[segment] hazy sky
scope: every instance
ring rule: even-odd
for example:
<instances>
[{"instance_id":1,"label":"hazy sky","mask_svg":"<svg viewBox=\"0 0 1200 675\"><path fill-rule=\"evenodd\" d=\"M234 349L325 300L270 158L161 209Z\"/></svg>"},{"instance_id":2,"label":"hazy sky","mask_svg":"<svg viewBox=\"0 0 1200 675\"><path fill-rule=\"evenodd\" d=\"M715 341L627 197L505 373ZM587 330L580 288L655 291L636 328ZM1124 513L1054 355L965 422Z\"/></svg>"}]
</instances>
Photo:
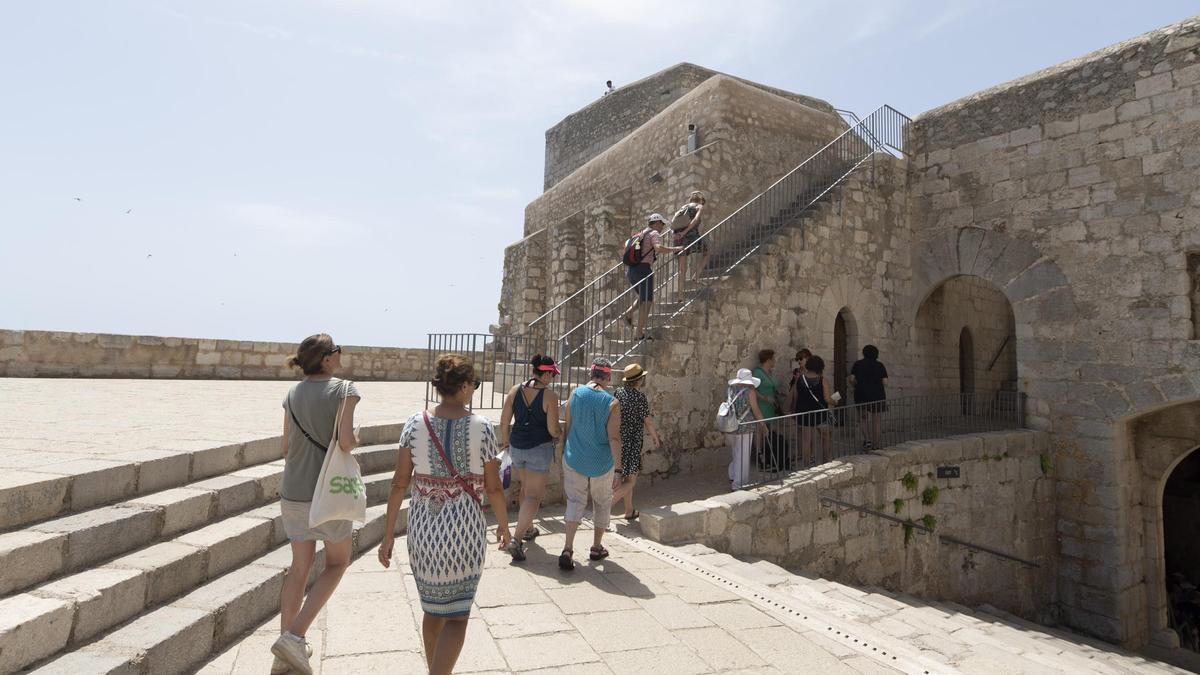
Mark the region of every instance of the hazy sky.
<instances>
[{"instance_id":1,"label":"hazy sky","mask_svg":"<svg viewBox=\"0 0 1200 675\"><path fill-rule=\"evenodd\" d=\"M911 116L975 91L1185 18L1198 9L1194 2L1032 2L692 0L678 3L631 0L420 3L390 0L7 2L0 5L0 220L5 288L0 297L0 327L291 341L324 329L345 344L422 346L428 331L485 331L497 318L503 248L521 237L524 206L542 191L544 130L600 95L606 78L622 85L684 60L825 100L863 114L886 102Z\"/></svg>"}]
</instances>

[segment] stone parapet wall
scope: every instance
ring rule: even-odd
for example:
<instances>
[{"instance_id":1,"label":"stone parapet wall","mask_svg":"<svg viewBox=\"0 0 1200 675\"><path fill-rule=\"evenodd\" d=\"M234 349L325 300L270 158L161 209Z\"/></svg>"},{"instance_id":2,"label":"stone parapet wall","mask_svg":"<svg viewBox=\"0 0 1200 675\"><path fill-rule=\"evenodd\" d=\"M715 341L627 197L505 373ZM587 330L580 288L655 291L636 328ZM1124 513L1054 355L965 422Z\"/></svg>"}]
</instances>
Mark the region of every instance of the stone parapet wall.
<instances>
[{"instance_id":1,"label":"stone parapet wall","mask_svg":"<svg viewBox=\"0 0 1200 675\"><path fill-rule=\"evenodd\" d=\"M582 109L569 115L546 132L544 189L549 189L572 172L626 136L705 81L720 73L688 63L682 63L618 88L613 93L601 97ZM823 112L833 114L833 108L824 101L747 81L739 80L749 85Z\"/></svg>"},{"instance_id":2,"label":"stone parapet wall","mask_svg":"<svg viewBox=\"0 0 1200 675\"><path fill-rule=\"evenodd\" d=\"M1057 493L1051 472L1049 435L1042 432L1017 430L911 442L871 454L854 456L796 473L778 483L663 508L642 510L641 521L645 536L664 543L699 542L733 555L760 557L793 569L848 583L874 586L972 605L987 603L1040 623L1054 623L1056 616L1057 541L1054 532ZM820 497L829 497L918 523L928 515L934 534L923 534L879 517L820 502ZM1033 568L981 552L939 541L943 534L1002 551L1039 565ZM959 478L936 479L938 466L958 466Z\"/></svg>"},{"instance_id":3,"label":"stone parapet wall","mask_svg":"<svg viewBox=\"0 0 1200 675\"><path fill-rule=\"evenodd\" d=\"M298 372L286 366L286 359L296 352L297 343L288 343L64 332L0 330L0 377L44 377L295 380ZM345 345L339 376L362 381L420 381L425 379L430 355L427 349L349 346Z\"/></svg>"}]
</instances>

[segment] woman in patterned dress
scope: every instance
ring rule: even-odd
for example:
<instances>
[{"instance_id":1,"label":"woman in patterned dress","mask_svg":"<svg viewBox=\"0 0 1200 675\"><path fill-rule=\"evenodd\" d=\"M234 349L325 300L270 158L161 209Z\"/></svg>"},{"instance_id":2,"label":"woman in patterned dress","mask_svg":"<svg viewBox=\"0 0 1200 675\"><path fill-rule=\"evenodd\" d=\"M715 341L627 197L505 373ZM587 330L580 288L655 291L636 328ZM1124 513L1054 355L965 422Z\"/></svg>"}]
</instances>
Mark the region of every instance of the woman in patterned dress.
<instances>
[{"instance_id":1,"label":"woman in patterned dress","mask_svg":"<svg viewBox=\"0 0 1200 675\"><path fill-rule=\"evenodd\" d=\"M656 447L661 447L661 440L654 426L648 400L641 390L644 386L647 373L640 364L633 363L625 367L623 375L624 385L613 392L619 404L621 413L620 433L622 450L620 474L623 482L613 495L613 504L623 498L625 502L624 517L627 521L635 520L640 514L634 507L633 492L641 466L643 443L645 434L649 433Z\"/></svg>"},{"instance_id":2,"label":"woman in patterned dress","mask_svg":"<svg viewBox=\"0 0 1200 675\"><path fill-rule=\"evenodd\" d=\"M486 523L479 497L485 490L498 524L497 537L501 551L510 540L506 503L498 470L496 440L491 422L485 417L471 414L467 407L479 383L472 362L458 354L439 355L432 383L442 400L432 413L424 412L410 416L401 433L399 453L388 502L385 530L378 556L383 567L391 566L396 520L411 479L413 483L407 531L409 562L417 586L424 615L422 632L429 673L451 673L463 645L470 608L480 580L487 545Z\"/></svg>"}]
</instances>

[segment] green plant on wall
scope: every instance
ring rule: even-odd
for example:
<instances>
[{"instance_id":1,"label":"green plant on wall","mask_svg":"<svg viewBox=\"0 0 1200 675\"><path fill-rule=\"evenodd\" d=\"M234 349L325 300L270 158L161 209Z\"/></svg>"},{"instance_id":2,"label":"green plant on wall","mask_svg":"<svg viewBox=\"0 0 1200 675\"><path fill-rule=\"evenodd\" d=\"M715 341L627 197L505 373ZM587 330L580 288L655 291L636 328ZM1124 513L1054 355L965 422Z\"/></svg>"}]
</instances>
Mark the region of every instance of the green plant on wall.
<instances>
[{"instance_id":1,"label":"green plant on wall","mask_svg":"<svg viewBox=\"0 0 1200 675\"><path fill-rule=\"evenodd\" d=\"M1053 461L1052 456L1046 453L1042 453L1039 458L1041 470L1044 475L1050 475L1053 470Z\"/></svg>"},{"instance_id":2,"label":"green plant on wall","mask_svg":"<svg viewBox=\"0 0 1200 675\"><path fill-rule=\"evenodd\" d=\"M921 501L924 506L932 506L937 503L940 493L939 488L935 485L933 486L929 486L922 491L921 496Z\"/></svg>"},{"instance_id":3,"label":"green plant on wall","mask_svg":"<svg viewBox=\"0 0 1200 675\"><path fill-rule=\"evenodd\" d=\"M904 546L908 547L913 538L914 532L914 527L915 523L910 519L903 524L904 536Z\"/></svg>"},{"instance_id":4,"label":"green plant on wall","mask_svg":"<svg viewBox=\"0 0 1200 675\"><path fill-rule=\"evenodd\" d=\"M910 491L915 492L918 486L918 478L908 471L900 480L904 488Z\"/></svg>"},{"instance_id":5,"label":"green plant on wall","mask_svg":"<svg viewBox=\"0 0 1200 675\"><path fill-rule=\"evenodd\" d=\"M937 519L934 515L930 514L926 514L921 518L921 522L928 530L932 531L936 529Z\"/></svg>"},{"instance_id":6,"label":"green plant on wall","mask_svg":"<svg viewBox=\"0 0 1200 675\"><path fill-rule=\"evenodd\" d=\"M903 508L904 504L904 500L900 498L896 498L893 502L893 506L895 514L899 514Z\"/></svg>"}]
</instances>

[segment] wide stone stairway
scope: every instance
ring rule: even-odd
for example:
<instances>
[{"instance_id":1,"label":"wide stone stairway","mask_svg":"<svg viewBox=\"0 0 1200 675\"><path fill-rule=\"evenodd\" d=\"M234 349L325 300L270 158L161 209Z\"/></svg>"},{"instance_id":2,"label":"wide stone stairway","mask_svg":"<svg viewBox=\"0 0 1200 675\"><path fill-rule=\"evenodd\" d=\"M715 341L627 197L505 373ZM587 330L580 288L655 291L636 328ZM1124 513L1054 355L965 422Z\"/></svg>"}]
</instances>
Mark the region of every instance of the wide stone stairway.
<instances>
[{"instance_id":1,"label":"wide stone stairway","mask_svg":"<svg viewBox=\"0 0 1200 675\"><path fill-rule=\"evenodd\" d=\"M765 562L746 562L695 544L671 548L642 538L638 527L620 523L606 541L613 557L563 574L554 564L562 543L561 507L548 507L526 564L516 566L505 553L491 549L458 672L643 673L669 665L671 673L762 672L872 673L877 672L1091 672L1114 673L1181 672L1104 644L1034 626L996 612L931 602L799 576ZM278 595L291 556L282 531L277 500L283 461L270 461L0 533L0 673L223 673L268 672L271 662L268 646L278 631ZM366 525L355 529L354 551L360 555L309 635L319 673L422 672L419 605L401 537L394 570L383 570L370 552L382 536L384 506L394 460L394 443L355 450L366 476L370 507ZM585 522L579 542L591 538Z\"/></svg>"},{"instance_id":2,"label":"wide stone stairway","mask_svg":"<svg viewBox=\"0 0 1200 675\"><path fill-rule=\"evenodd\" d=\"M0 534L0 674L31 668L45 673L187 673L276 612L283 576L290 562L277 499L284 461L279 460L242 467L199 480L23 526ZM366 524L353 533L356 553L377 544L382 535L384 507L397 451L393 443L356 449L371 505ZM314 577L323 563L319 552ZM194 460L192 475L202 471Z\"/></svg>"}]
</instances>

